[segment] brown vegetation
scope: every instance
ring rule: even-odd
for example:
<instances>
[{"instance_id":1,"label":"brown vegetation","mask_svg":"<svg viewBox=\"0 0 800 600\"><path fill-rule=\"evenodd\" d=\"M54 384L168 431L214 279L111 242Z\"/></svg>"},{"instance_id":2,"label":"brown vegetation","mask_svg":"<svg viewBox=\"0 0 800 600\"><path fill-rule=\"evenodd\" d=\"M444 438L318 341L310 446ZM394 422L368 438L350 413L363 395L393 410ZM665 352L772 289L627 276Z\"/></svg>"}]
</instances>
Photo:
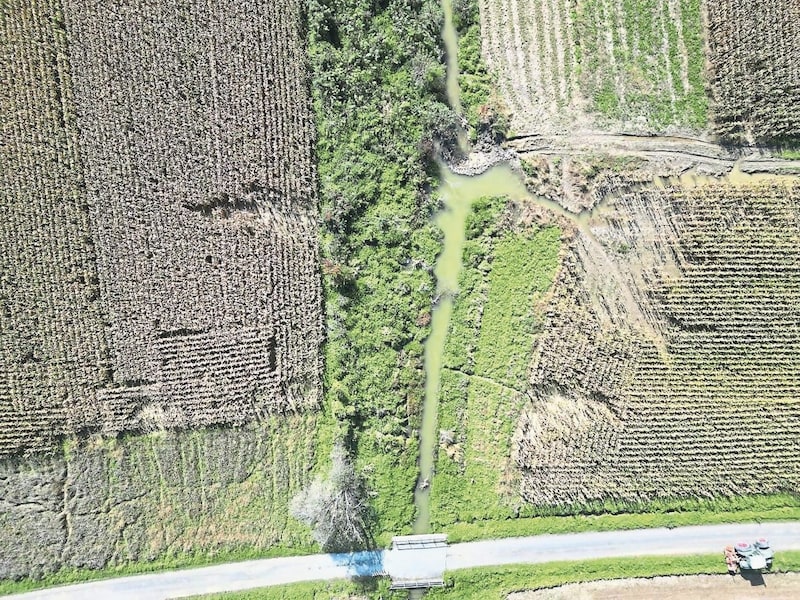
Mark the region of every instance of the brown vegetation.
<instances>
[{"instance_id":1,"label":"brown vegetation","mask_svg":"<svg viewBox=\"0 0 800 600\"><path fill-rule=\"evenodd\" d=\"M800 185L741 186L714 184L690 189L677 188L631 193L611 201L592 222L591 233L579 232L561 269L533 370L534 399L525 410L518 429L515 458L523 473L522 496L540 506L580 505L594 501L638 502L661 498L726 496L800 490L800 467L796 433L800 422L800 313L798 309L800 246L796 235ZM639 314L630 313L631 298Z\"/></svg>"},{"instance_id":2,"label":"brown vegetation","mask_svg":"<svg viewBox=\"0 0 800 600\"><path fill-rule=\"evenodd\" d=\"M96 265L96 252L77 142L78 134L63 24L47 2L16 2L0 11L0 130L0 190L4 211L0 224L0 456L24 449L38 449L52 445L58 433L99 422L94 390L108 383L103 311Z\"/></svg>"},{"instance_id":3,"label":"brown vegetation","mask_svg":"<svg viewBox=\"0 0 800 600\"><path fill-rule=\"evenodd\" d=\"M184 2L160 2L134 7L114 2L17 2L3 10L1 63L3 148L2 190L11 200L1 228L3 278L0 282L2 374L0 378L0 455L51 447L60 434L88 430L106 432L246 422L270 413L302 410L318 405L322 326L316 221L315 173L312 158L313 129L304 66L299 3L293 0L267 5L231 1L200 6Z\"/></svg>"},{"instance_id":4,"label":"brown vegetation","mask_svg":"<svg viewBox=\"0 0 800 600\"><path fill-rule=\"evenodd\" d=\"M712 70L711 91L713 100L712 114L715 131L730 142L800 141L800 4L793 0L724 0L705 3L708 15L708 50Z\"/></svg>"}]
</instances>

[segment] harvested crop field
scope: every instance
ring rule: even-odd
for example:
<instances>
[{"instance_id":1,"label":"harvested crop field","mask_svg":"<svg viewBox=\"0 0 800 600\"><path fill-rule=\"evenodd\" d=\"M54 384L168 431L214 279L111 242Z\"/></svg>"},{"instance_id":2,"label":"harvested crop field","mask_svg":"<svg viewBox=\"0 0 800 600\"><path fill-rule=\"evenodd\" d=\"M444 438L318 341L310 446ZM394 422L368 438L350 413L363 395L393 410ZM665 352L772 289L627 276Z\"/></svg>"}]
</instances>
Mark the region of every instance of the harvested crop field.
<instances>
[{"instance_id":1,"label":"harvested crop field","mask_svg":"<svg viewBox=\"0 0 800 600\"><path fill-rule=\"evenodd\" d=\"M705 129L706 121L702 19L699 0L649 0L645 2L614 2L610 0L480 0L484 56L490 69L497 75L499 88L512 112L511 128L515 135L562 133L566 131L599 127L643 131L662 131L671 126L687 130Z\"/></svg>"},{"instance_id":2,"label":"harvested crop field","mask_svg":"<svg viewBox=\"0 0 800 600\"><path fill-rule=\"evenodd\" d=\"M5 8L0 13L3 41L0 52L0 127L3 141L0 147L0 192L4 200L4 215L0 223L0 429L0 457L24 449L51 447L60 432L81 428L86 421L98 424L99 410L94 391L107 383L105 368L108 352L105 343L104 322L90 212L78 150L77 129L65 37L47 3L19 3L12 7L20 17L18 21L7 20Z\"/></svg>"},{"instance_id":3,"label":"harvested crop field","mask_svg":"<svg viewBox=\"0 0 800 600\"><path fill-rule=\"evenodd\" d=\"M800 136L800 4L791 0L724 0L707 3L709 60L712 68L711 84L713 128L715 132L732 142L796 142Z\"/></svg>"},{"instance_id":4,"label":"harvested crop field","mask_svg":"<svg viewBox=\"0 0 800 600\"><path fill-rule=\"evenodd\" d=\"M556 588L508 594L508 600L570 600L577 598L584 600L638 600L642 598L653 600L682 600L686 598L703 598L707 600L749 600L753 598L768 598L772 600L792 600L800 595L800 575L792 573L764 575L762 584L755 575L750 581L742 577L731 577L727 575L705 575L693 576L644 578L602 581L567 585Z\"/></svg>"},{"instance_id":5,"label":"harvested crop field","mask_svg":"<svg viewBox=\"0 0 800 600\"><path fill-rule=\"evenodd\" d=\"M312 158L313 128L305 72L299 3L291 1L268 5L226 1L206 7L189 3L41 2L6 2L2 12L2 98L2 191L10 199L0 233L4 277L0 283L2 354L0 456L53 447L61 435L79 431L116 432L248 422L268 414L316 408L319 399L322 326L317 244L315 174Z\"/></svg>"},{"instance_id":6,"label":"harvested crop field","mask_svg":"<svg viewBox=\"0 0 800 600\"><path fill-rule=\"evenodd\" d=\"M537 506L572 506L576 510L593 502L639 503L659 499L701 498L800 491L800 371L800 329L797 225L800 185L733 186L714 184L690 189L675 188L625 194L608 202L592 221L590 231L579 231L563 264L532 371L534 399L524 411L516 435L514 457L522 472L522 498Z\"/></svg>"},{"instance_id":7,"label":"harvested crop field","mask_svg":"<svg viewBox=\"0 0 800 600\"><path fill-rule=\"evenodd\" d=\"M244 547L264 551L278 546L309 547L308 529L288 518L288 501L308 480L316 449L316 411L321 401L322 312L318 252L316 170L313 158L314 131L307 77L300 2L135 2L11 1L0 7L0 190L5 210L0 226L0 561L0 578L42 575L63 568L89 568L196 553L211 555Z\"/></svg>"}]
</instances>

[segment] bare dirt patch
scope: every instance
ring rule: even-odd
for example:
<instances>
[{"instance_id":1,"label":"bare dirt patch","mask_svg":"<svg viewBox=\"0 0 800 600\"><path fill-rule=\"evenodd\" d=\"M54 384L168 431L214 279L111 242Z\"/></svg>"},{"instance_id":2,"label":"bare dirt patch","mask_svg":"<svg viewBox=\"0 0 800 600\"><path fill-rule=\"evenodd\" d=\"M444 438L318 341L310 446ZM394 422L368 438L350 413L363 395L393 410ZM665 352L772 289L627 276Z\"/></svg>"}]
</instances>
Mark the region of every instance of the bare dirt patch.
<instances>
[{"instance_id":1,"label":"bare dirt patch","mask_svg":"<svg viewBox=\"0 0 800 600\"><path fill-rule=\"evenodd\" d=\"M601 581L578 584L571 584L552 589L522 592L509 595L507 600L572 600L578 598L582 600L630 600L646 598L653 600L681 600L701 597L705 600L731 600L759 598L769 598L773 600L791 600L800 596L800 574L788 573L749 577L749 580L740 576L716 575L707 575L674 577L640 578L610 581Z\"/></svg>"}]
</instances>

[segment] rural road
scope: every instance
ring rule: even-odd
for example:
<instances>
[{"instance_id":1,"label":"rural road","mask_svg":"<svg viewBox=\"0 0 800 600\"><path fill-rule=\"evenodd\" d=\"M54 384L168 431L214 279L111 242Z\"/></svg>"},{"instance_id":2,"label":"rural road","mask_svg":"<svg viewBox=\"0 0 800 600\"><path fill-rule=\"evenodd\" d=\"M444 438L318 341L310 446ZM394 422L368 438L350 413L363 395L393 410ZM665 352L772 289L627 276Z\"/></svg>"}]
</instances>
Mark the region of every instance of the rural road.
<instances>
[{"instance_id":1,"label":"rural road","mask_svg":"<svg viewBox=\"0 0 800 600\"><path fill-rule=\"evenodd\" d=\"M776 565L780 564L781 550L800 550L800 522L775 522L759 524L729 524L706 526L550 535L482 541L456 544L447 549L447 570L518 563L540 563L553 561L645 555L672 555L720 552L720 571L724 570L722 548L739 540L752 540L758 537L768 537L776 553ZM387 552L364 552L351 555L318 555L257 560L183 570L133 576L54 588L23 594L2 597L5 599L48 600L84 599L155 600L207 593L248 589L288 583L325 579L338 579L382 573Z\"/></svg>"}]
</instances>

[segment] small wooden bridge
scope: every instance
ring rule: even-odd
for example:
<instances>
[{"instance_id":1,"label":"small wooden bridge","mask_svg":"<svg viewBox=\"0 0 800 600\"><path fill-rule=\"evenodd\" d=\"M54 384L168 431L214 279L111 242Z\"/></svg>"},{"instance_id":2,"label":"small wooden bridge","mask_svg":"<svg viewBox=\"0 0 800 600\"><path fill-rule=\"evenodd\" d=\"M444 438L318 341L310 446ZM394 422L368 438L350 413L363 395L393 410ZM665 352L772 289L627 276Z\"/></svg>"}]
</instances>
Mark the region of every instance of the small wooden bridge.
<instances>
[{"instance_id":1,"label":"small wooden bridge","mask_svg":"<svg viewBox=\"0 0 800 600\"><path fill-rule=\"evenodd\" d=\"M384 563L385 569L392 581L391 589L419 589L444 586L444 573L446 568L447 546L447 534L426 534L424 535L398 536L392 537L392 547L385 555Z\"/></svg>"}]
</instances>

